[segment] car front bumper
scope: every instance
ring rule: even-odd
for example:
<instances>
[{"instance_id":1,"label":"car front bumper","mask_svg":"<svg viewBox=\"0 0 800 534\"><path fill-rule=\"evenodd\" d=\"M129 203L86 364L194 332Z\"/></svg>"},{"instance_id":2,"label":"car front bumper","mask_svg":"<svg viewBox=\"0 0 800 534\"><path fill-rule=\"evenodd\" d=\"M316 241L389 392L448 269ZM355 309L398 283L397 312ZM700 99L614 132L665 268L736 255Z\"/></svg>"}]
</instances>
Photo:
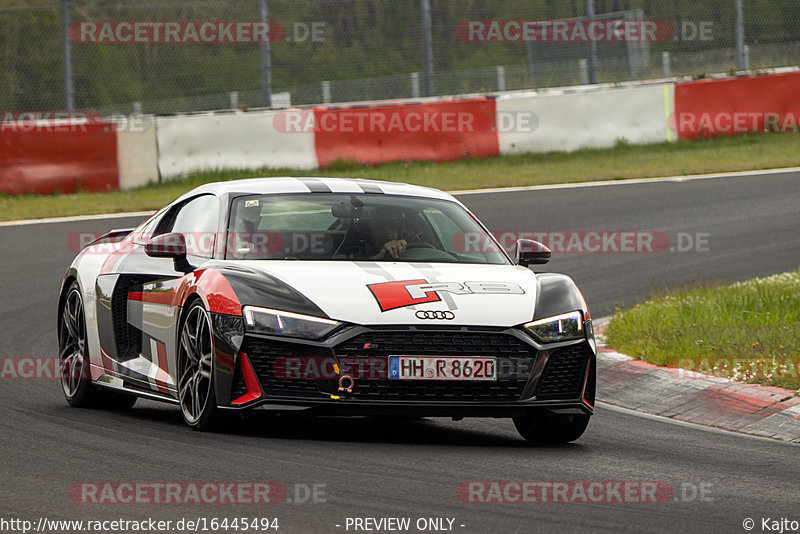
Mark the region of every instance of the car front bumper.
<instances>
[{"instance_id":1,"label":"car front bumper","mask_svg":"<svg viewBox=\"0 0 800 534\"><path fill-rule=\"evenodd\" d=\"M510 417L521 415L592 414L594 405L596 364L595 346L589 323L585 339L543 346L519 328L471 327L419 327L403 326L381 327L349 326L318 342L248 334L244 336L233 371L217 371L217 397L220 408L232 410L259 409L327 415L392 415L459 417ZM496 381L393 380L385 373L388 358L393 355L459 356L487 356L497 358L498 376ZM248 397L247 372L256 377L258 394ZM352 389L341 388L344 375L352 378Z\"/></svg>"}]
</instances>

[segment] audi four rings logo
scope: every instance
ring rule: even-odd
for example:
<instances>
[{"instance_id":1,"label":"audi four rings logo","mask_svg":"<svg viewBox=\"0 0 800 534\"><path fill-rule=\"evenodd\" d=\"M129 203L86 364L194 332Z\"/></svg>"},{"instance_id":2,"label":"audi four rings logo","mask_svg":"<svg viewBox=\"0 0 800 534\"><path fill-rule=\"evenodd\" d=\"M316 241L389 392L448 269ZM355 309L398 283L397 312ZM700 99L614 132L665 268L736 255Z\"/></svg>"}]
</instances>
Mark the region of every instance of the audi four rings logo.
<instances>
[{"instance_id":1,"label":"audi four rings logo","mask_svg":"<svg viewBox=\"0 0 800 534\"><path fill-rule=\"evenodd\" d=\"M434 311L420 310L415 313L416 317L420 319L428 319L451 320L455 318L454 313L450 311Z\"/></svg>"}]
</instances>

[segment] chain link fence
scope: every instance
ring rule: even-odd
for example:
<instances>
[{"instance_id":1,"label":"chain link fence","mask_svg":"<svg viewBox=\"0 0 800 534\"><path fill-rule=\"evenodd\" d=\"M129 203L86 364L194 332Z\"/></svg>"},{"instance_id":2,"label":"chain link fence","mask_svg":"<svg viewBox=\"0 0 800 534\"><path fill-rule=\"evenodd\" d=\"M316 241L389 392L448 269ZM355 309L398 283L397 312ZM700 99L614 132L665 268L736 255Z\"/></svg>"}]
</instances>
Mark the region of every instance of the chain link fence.
<instances>
[{"instance_id":1,"label":"chain link fence","mask_svg":"<svg viewBox=\"0 0 800 534\"><path fill-rule=\"evenodd\" d=\"M156 113L311 104L527 89L678 76L689 77L800 64L800 3L796 0L441 0L161 0L2 0L0 7L0 110L26 111L80 109L111 113ZM541 22L525 34L526 21L562 21L568 31L560 39L546 38ZM649 21L656 30L652 39L633 39L624 22ZM604 39L582 38L579 26L586 32L590 17L606 32ZM266 40L254 22L269 21Z\"/></svg>"}]
</instances>

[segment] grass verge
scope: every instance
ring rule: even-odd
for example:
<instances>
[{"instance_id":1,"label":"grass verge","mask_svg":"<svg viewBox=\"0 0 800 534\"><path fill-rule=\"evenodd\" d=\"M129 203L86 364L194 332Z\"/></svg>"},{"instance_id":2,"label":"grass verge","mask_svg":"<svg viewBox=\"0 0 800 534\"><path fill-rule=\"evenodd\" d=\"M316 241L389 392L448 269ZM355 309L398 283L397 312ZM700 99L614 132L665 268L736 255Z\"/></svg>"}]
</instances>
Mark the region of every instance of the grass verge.
<instances>
[{"instance_id":1,"label":"grass verge","mask_svg":"<svg viewBox=\"0 0 800 534\"><path fill-rule=\"evenodd\" d=\"M800 136L788 134L751 135L648 145L621 145L607 149L586 149L568 153L510 155L442 163L420 162L396 162L372 167L341 163L322 171L299 171L284 169L266 169L199 172L182 179L125 191L40 196L28 195L16 196L0 195L0 220L14 220L157 209L194 187L206 182L261 176L303 175L308 176L343 176L406 182L449 190L458 190L489 187L519 186L678 175L800 166Z\"/></svg>"},{"instance_id":2,"label":"grass verge","mask_svg":"<svg viewBox=\"0 0 800 534\"><path fill-rule=\"evenodd\" d=\"M621 352L648 362L749 382L800 390L800 270L723 286L705 286L665 292L614 317L608 326L606 336L608 345Z\"/></svg>"}]
</instances>

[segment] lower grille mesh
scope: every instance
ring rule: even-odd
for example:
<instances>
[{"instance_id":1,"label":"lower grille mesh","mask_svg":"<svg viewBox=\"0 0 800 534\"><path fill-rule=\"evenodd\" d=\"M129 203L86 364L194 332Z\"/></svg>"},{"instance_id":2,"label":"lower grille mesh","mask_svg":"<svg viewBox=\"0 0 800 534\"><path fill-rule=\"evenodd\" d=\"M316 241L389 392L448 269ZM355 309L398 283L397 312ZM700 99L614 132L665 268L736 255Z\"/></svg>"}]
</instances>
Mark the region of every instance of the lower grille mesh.
<instances>
[{"instance_id":1,"label":"lower grille mesh","mask_svg":"<svg viewBox=\"0 0 800 534\"><path fill-rule=\"evenodd\" d=\"M537 398L573 398L579 395L586 369L586 365L589 358L589 352L585 344L582 344L561 349L550 355L539 383Z\"/></svg>"},{"instance_id":2,"label":"lower grille mesh","mask_svg":"<svg viewBox=\"0 0 800 534\"><path fill-rule=\"evenodd\" d=\"M283 358L302 358L300 354L282 345L269 341L254 339L247 339L241 349L248 357L263 390L266 395L288 395L314 393L318 391L317 380L307 379L285 379L280 377L282 373L275 368L277 362L279 366Z\"/></svg>"}]
</instances>

